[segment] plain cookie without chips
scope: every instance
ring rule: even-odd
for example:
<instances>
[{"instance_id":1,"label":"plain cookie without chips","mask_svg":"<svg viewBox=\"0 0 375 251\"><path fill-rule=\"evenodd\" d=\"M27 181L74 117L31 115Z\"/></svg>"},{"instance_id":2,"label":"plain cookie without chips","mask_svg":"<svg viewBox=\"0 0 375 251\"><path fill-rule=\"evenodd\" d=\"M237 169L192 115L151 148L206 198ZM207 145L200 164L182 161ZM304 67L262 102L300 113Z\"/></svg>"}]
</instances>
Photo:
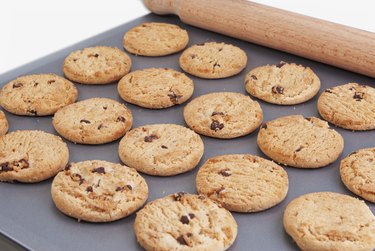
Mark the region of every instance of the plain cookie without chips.
<instances>
[{"instance_id":1,"label":"plain cookie without chips","mask_svg":"<svg viewBox=\"0 0 375 251\"><path fill-rule=\"evenodd\" d=\"M0 111L0 136L5 135L7 132L9 128L8 122L5 115L3 111Z\"/></svg>"},{"instance_id":2,"label":"plain cookie without chips","mask_svg":"<svg viewBox=\"0 0 375 251\"><path fill-rule=\"evenodd\" d=\"M369 148L367 149L362 149L352 153L341 161L340 168L340 172L341 178L346 187L351 191L357 195L375 204L375 148Z\"/></svg>"},{"instance_id":3,"label":"plain cookie without chips","mask_svg":"<svg viewBox=\"0 0 375 251\"><path fill-rule=\"evenodd\" d=\"M350 130L371 130L375 129L375 88L355 83L350 83L343 85L334 87L326 90L320 96L317 104L318 110L322 118L335 125Z\"/></svg>"},{"instance_id":4,"label":"plain cookie without chips","mask_svg":"<svg viewBox=\"0 0 375 251\"><path fill-rule=\"evenodd\" d=\"M55 175L66 166L69 158L69 151L66 144L60 137L41 131L24 130L12 132L0 137L0 181L13 182L36 183L47 179Z\"/></svg>"},{"instance_id":5,"label":"plain cookie without chips","mask_svg":"<svg viewBox=\"0 0 375 251\"><path fill-rule=\"evenodd\" d=\"M182 54L179 60L179 64L183 70L190 74L201 78L212 79L226 78L227 77L233 76L241 72L247 66L247 56L245 52L238 47L228 44L222 43L211 42L207 43L195 45L185 50Z\"/></svg>"},{"instance_id":6,"label":"plain cookie without chips","mask_svg":"<svg viewBox=\"0 0 375 251\"><path fill-rule=\"evenodd\" d=\"M118 85L118 91L122 99L123 99L127 102L143 107L153 109L160 109L169 107L183 103L189 99L193 93L194 89L194 82L184 74L172 69L164 68L150 68L147 69L131 72L121 79Z\"/></svg>"},{"instance_id":7,"label":"plain cookie without chips","mask_svg":"<svg viewBox=\"0 0 375 251\"><path fill-rule=\"evenodd\" d=\"M228 249L234 242L237 235L237 224L230 212L225 209L220 207L211 200L202 195L194 195L182 193L176 193L149 203L137 213L134 225L135 232L138 241L142 247L149 251L160 251L165 250L188 251L198 250L211 251L222 251Z\"/></svg>"},{"instance_id":8,"label":"plain cookie without chips","mask_svg":"<svg viewBox=\"0 0 375 251\"><path fill-rule=\"evenodd\" d=\"M339 133L329 127L328 123L317 118L305 118L300 115L293 115L282 117L268 122L260 129L257 140L258 145L262 152L275 161L290 166L300 168L318 168L326 166L336 161L342 152L344 147L344 139Z\"/></svg>"},{"instance_id":9,"label":"plain cookie without chips","mask_svg":"<svg viewBox=\"0 0 375 251\"><path fill-rule=\"evenodd\" d=\"M198 193L202 194L217 202L227 209L231 211L247 213L248 212L257 212L265 210L278 204L283 201L287 194L289 185L288 176L285 170L273 162L256 156L235 154L237 155L227 155L219 156L208 159L204 165L199 170L196 179L196 184Z\"/></svg>"},{"instance_id":10,"label":"plain cookie without chips","mask_svg":"<svg viewBox=\"0 0 375 251\"><path fill-rule=\"evenodd\" d=\"M123 41L123 45L126 50L131 53L136 55L147 56L163 56L173 54L182 50L186 47L189 41L189 37L187 31L183 29L176 25L164 23L145 23L133 28L127 32L124 36Z\"/></svg>"},{"instance_id":11,"label":"plain cookie without chips","mask_svg":"<svg viewBox=\"0 0 375 251\"><path fill-rule=\"evenodd\" d=\"M4 86L0 92L0 104L4 109L13 114L31 116L43 116L52 115L59 109L76 101L78 96L78 92L74 84L64 78L54 74L37 74L35 75L29 75L20 77L10 82Z\"/></svg>"},{"instance_id":12,"label":"plain cookie without chips","mask_svg":"<svg viewBox=\"0 0 375 251\"><path fill-rule=\"evenodd\" d=\"M369 208L364 202L350 196L329 192L321 192L303 195L291 201L284 211L284 228L297 244L301 250L322 251L372 251L375 247L375 217Z\"/></svg>"},{"instance_id":13,"label":"plain cookie without chips","mask_svg":"<svg viewBox=\"0 0 375 251\"><path fill-rule=\"evenodd\" d=\"M247 75L245 80L247 92L253 96L270 103L282 105L293 105L302 103L311 99L318 93L321 85L320 80L316 74L308 67L291 63L280 62L280 64L263 66L251 70Z\"/></svg>"},{"instance_id":14,"label":"plain cookie without chips","mask_svg":"<svg viewBox=\"0 0 375 251\"><path fill-rule=\"evenodd\" d=\"M69 216L81 220L92 222L108 222L117 220L125 217L131 214L141 207L146 201L148 197L148 187L145 180L133 169L122 165L100 160L94 160L68 164L63 171L57 174L52 183L51 188L51 192L52 198L56 206L60 211Z\"/></svg>"},{"instance_id":15,"label":"plain cookie without chips","mask_svg":"<svg viewBox=\"0 0 375 251\"><path fill-rule=\"evenodd\" d=\"M63 70L66 77L71 80L83 84L108 84L119 80L130 71L132 63L130 57L124 52L115 47L99 46L91 47L75 51L68 55L64 61Z\"/></svg>"},{"instance_id":16,"label":"plain cookie without chips","mask_svg":"<svg viewBox=\"0 0 375 251\"><path fill-rule=\"evenodd\" d=\"M145 125L134 129L128 132L120 142L119 147L119 154L120 158L126 165L146 174L160 176L170 176L175 175L189 171L195 167L199 162L204 152L204 145L200 136L193 131L183 126L172 124L156 124L152 125Z\"/></svg>"},{"instance_id":17,"label":"plain cookie without chips","mask_svg":"<svg viewBox=\"0 0 375 251\"><path fill-rule=\"evenodd\" d=\"M254 101L249 97L240 93L228 92L220 92L216 93L209 93L196 98L186 105L184 109L184 117L185 121L189 127L198 133L210 137L227 139L239 137L249 134L257 129L261 125L263 118L263 112L258 102Z\"/></svg>"},{"instance_id":18,"label":"plain cookie without chips","mask_svg":"<svg viewBox=\"0 0 375 251\"><path fill-rule=\"evenodd\" d=\"M131 128L133 119L131 111L124 105L114 100L106 98L92 98L72 104L61 109L57 112L53 118L53 126L58 133L65 138L75 143L86 144L102 144L111 142L120 138Z\"/></svg>"}]
</instances>

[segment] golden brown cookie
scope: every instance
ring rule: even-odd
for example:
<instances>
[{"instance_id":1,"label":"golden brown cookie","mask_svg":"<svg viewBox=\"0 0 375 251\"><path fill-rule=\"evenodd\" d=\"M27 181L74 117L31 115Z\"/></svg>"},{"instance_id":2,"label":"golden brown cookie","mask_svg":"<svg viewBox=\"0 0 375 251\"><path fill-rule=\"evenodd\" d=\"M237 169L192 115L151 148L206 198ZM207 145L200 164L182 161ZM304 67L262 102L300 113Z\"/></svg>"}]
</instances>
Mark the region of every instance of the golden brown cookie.
<instances>
[{"instance_id":1,"label":"golden brown cookie","mask_svg":"<svg viewBox=\"0 0 375 251\"><path fill-rule=\"evenodd\" d=\"M179 62L182 69L192 75L202 78L213 79L226 78L237 74L245 68L247 64L247 56L245 52L238 47L228 44L222 43L211 42L203 44L195 45L185 50L180 57Z\"/></svg>"},{"instance_id":2,"label":"golden brown cookie","mask_svg":"<svg viewBox=\"0 0 375 251\"><path fill-rule=\"evenodd\" d=\"M63 171L56 175L52 183L51 188L52 198L57 208L66 215L82 220L93 222L108 222L117 220L125 217L133 213L146 202L148 195L148 187L145 180L133 169L122 165L100 160L95 160L68 164Z\"/></svg>"},{"instance_id":3,"label":"golden brown cookie","mask_svg":"<svg viewBox=\"0 0 375 251\"><path fill-rule=\"evenodd\" d=\"M176 25L164 23L144 23L133 28L126 33L123 40L123 45L126 50L131 53L136 55L149 56L163 56L172 54L180 51L186 47L189 41L188 32Z\"/></svg>"},{"instance_id":4,"label":"golden brown cookie","mask_svg":"<svg viewBox=\"0 0 375 251\"><path fill-rule=\"evenodd\" d=\"M169 107L183 103L190 98L194 90L194 82L184 74L168 68L150 68L147 69L131 72L121 79L118 85L118 91L122 99L128 102L142 107L154 109L160 109Z\"/></svg>"},{"instance_id":5,"label":"golden brown cookie","mask_svg":"<svg viewBox=\"0 0 375 251\"><path fill-rule=\"evenodd\" d=\"M72 52L64 61L63 70L66 77L73 81L84 84L108 84L119 80L130 71L132 63L130 57L124 52L115 47L101 46L96 46Z\"/></svg>"}]
</instances>

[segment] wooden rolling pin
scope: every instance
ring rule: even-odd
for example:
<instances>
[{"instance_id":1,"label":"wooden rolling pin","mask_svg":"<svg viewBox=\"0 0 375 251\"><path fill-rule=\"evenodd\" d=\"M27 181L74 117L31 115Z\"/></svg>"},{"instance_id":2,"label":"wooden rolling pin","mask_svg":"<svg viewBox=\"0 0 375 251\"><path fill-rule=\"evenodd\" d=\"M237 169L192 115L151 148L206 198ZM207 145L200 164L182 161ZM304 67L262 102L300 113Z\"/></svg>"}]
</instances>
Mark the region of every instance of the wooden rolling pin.
<instances>
[{"instance_id":1,"label":"wooden rolling pin","mask_svg":"<svg viewBox=\"0 0 375 251\"><path fill-rule=\"evenodd\" d=\"M334 23L247 1L243 0L144 0L146 7L156 14L177 14L182 21L188 24L227 35L247 41L290 53L372 77L375 77L375 33L365 31Z\"/></svg>"}]
</instances>

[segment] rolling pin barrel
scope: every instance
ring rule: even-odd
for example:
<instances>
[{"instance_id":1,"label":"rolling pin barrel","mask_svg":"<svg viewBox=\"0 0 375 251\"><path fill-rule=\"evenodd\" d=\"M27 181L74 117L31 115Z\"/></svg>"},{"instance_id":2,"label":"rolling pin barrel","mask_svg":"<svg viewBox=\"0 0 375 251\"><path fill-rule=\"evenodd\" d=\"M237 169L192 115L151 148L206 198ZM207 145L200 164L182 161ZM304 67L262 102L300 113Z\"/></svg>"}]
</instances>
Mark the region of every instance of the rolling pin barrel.
<instances>
[{"instance_id":1,"label":"rolling pin barrel","mask_svg":"<svg viewBox=\"0 0 375 251\"><path fill-rule=\"evenodd\" d=\"M176 14L185 23L205 29L286 52L372 77L375 77L375 33L365 31L334 23L247 1L243 0L144 0L146 7L156 14Z\"/></svg>"}]
</instances>

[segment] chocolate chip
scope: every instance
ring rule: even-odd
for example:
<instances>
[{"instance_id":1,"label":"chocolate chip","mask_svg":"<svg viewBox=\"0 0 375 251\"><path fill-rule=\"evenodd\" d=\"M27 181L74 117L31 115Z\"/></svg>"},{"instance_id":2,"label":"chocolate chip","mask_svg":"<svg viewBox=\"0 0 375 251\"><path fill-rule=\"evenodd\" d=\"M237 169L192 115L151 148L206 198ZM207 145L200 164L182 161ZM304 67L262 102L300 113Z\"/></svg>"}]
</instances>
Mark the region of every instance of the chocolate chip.
<instances>
[{"instance_id":1,"label":"chocolate chip","mask_svg":"<svg viewBox=\"0 0 375 251\"><path fill-rule=\"evenodd\" d=\"M349 90L351 91L356 90L355 87L350 87Z\"/></svg>"},{"instance_id":2,"label":"chocolate chip","mask_svg":"<svg viewBox=\"0 0 375 251\"><path fill-rule=\"evenodd\" d=\"M182 196L185 195L185 192L178 192L180 193L175 193L173 196L175 201L180 201Z\"/></svg>"},{"instance_id":3,"label":"chocolate chip","mask_svg":"<svg viewBox=\"0 0 375 251\"><path fill-rule=\"evenodd\" d=\"M152 141L160 138L156 135L152 134L148 136L146 136L144 137L144 141L149 143L152 142L154 142Z\"/></svg>"},{"instance_id":4,"label":"chocolate chip","mask_svg":"<svg viewBox=\"0 0 375 251\"><path fill-rule=\"evenodd\" d=\"M116 187L115 191L117 192L122 191L125 189L122 187Z\"/></svg>"},{"instance_id":5,"label":"chocolate chip","mask_svg":"<svg viewBox=\"0 0 375 251\"><path fill-rule=\"evenodd\" d=\"M361 101L364 97L364 93L360 92L355 92L355 93L353 97L356 101Z\"/></svg>"},{"instance_id":6,"label":"chocolate chip","mask_svg":"<svg viewBox=\"0 0 375 251\"><path fill-rule=\"evenodd\" d=\"M332 90L333 89L328 89L324 91L327 93L333 93Z\"/></svg>"},{"instance_id":7,"label":"chocolate chip","mask_svg":"<svg viewBox=\"0 0 375 251\"><path fill-rule=\"evenodd\" d=\"M183 97L183 95L178 95L174 92L172 90L172 93L168 94L168 96L173 104L179 104L179 99Z\"/></svg>"},{"instance_id":8,"label":"chocolate chip","mask_svg":"<svg viewBox=\"0 0 375 251\"><path fill-rule=\"evenodd\" d=\"M190 221L188 217L186 216L181 216L180 221L184 224L189 224L189 220Z\"/></svg>"},{"instance_id":9,"label":"chocolate chip","mask_svg":"<svg viewBox=\"0 0 375 251\"><path fill-rule=\"evenodd\" d=\"M57 82L54 80L50 80L46 83L51 84Z\"/></svg>"},{"instance_id":10,"label":"chocolate chip","mask_svg":"<svg viewBox=\"0 0 375 251\"><path fill-rule=\"evenodd\" d=\"M176 239L179 243L181 245L187 245L187 244L183 236L182 235L180 236Z\"/></svg>"},{"instance_id":11,"label":"chocolate chip","mask_svg":"<svg viewBox=\"0 0 375 251\"><path fill-rule=\"evenodd\" d=\"M65 171L69 171L71 168L71 164L67 164L64 169Z\"/></svg>"},{"instance_id":12,"label":"chocolate chip","mask_svg":"<svg viewBox=\"0 0 375 251\"><path fill-rule=\"evenodd\" d=\"M107 110L108 107L107 106L103 106L103 109L106 110Z\"/></svg>"},{"instance_id":13,"label":"chocolate chip","mask_svg":"<svg viewBox=\"0 0 375 251\"><path fill-rule=\"evenodd\" d=\"M272 87L272 92L275 94L283 94L284 92L284 88L280 86L277 85Z\"/></svg>"},{"instance_id":14,"label":"chocolate chip","mask_svg":"<svg viewBox=\"0 0 375 251\"><path fill-rule=\"evenodd\" d=\"M279 68L280 68L287 64L286 62L282 61L277 65L275 66Z\"/></svg>"},{"instance_id":15,"label":"chocolate chip","mask_svg":"<svg viewBox=\"0 0 375 251\"><path fill-rule=\"evenodd\" d=\"M0 166L0 172L6 172L15 170L13 168L9 166L9 162L3 162L5 163L1 163Z\"/></svg>"},{"instance_id":16,"label":"chocolate chip","mask_svg":"<svg viewBox=\"0 0 375 251\"><path fill-rule=\"evenodd\" d=\"M132 190L133 189L131 185L126 185L126 187L130 190Z\"/></svg>"},{"instance_id":17,"label":"chocolate chip","mask_svg":"<svg viewBox=\"0 0 375 251\"><path fill-rule=\"evenodd\" d=\"M168 149L168 147L164 145L162 145L161 148L166 149Z\"/></svg>"},{"instance_id":18,"label":"chocolate chip","mask_svg":"<svg viewBox=\"0 0 375 251\"><path fill-rule=\"evenodd\" d=\"M103 124L101 124L96 128L99 130L102 128L103 128Z\"/></svg>"},{"instance_id":19,"label":"chocolate chip","mask_svg":"<svg viewBox=\"0 0 375 251\"><path fill-rule=\"evenodd\" d=\"M216 191L217 196L218 195L223 191L226 189L223 187L219 189Z\"/></svg>"},{"instance_id":20,"label":"chocolate chip","mask_svg":"<svg viewBox=\"0 0 375 251\"><path fill-rule=\"evenodd\" d=\"M221 65L216 62L215 63L213 66L214 67L221 67Z\"/></svg>"},{"instance_id":21,"label":"chocolate chip","mask_svg":"<svg viewBox=\"0 0 375 251\"><path fill-rule=\"evenodd\" d=\"M38 81L37 83L36 81L33 86L35 87L39 85Z\"/></svg>"},{"instance_id":22,"label":"chocolate chip","mask_svg":"<svg viewBox=\"0 0 375 251\"><path fill-rule=\"evenodd\" d=\"M222 130L224 128L224 124L219 122L220 121L214 120L213 121L211 124L210 129L215 131Z\"/></svg>"},{"instance_id":23,"label":"chocolate chip","mask_svg":"<svg viewBox=\"0 0 375 251\"><path fill-rule=\"evenodd\" d=\"M225 177L227 177L231 176L231 174L227 172L231 170L227 169L223 169L225 170L222 170L218 173L221 175Z\"/></svg>"},{"instance_id":24,"label":"chocolate chip","mask_svg":"<svg viewBox=\"0 0 375 251\"><path fill-rule=\"evenodd\" d=\"M222 112L213 112L211 116L219 115L224 116L224 113Z\"/></svg>"},{"instance_id":25,"label":"chocolate chip","mask_svg":"<svg viewBox=\"0 0 375 251\"><path fill-rule=\"evenodd\" d=\"M71 175L71 178L75 181L79 181L79 185L80 185L85 181L80 174L75 173Z\"/></svg>"},{"instance_id":26,"label":"chocolate chip","mask_svg":"<svg viewBox=\"0 0 375 251\"><path fill-rule=\"evenodd\" d=\"M80 123L92 124L91 123L89 120L83 119L79 121L81 122Z\"/></svg>"},{"instance_id":27,"label":"chocolate chip","mask_svg":"<svg viewBox=\"0 0 375 251\"><path fill-rule=\"evenodd\" d=\"M219 48L218 52L219 51L220 53L223 49L224 48Z\"/></svg>"},{"instance_id":28,"label":"chocolate chip","mask_svg":"<svg viewBox=\"0 0 375 251\"><path fill-rule=\"evenodd\" d=\"M295 152L299 152L305 147L301 146L299 148L295 150Z\"/></svg>"},{"instance_id":29,"label":"chocolate chip","mask_svg":"<svg viewBox=\"0 0 375 251\"><path fill-rule=\"evenodd\" d=\"M203 200L207 198L203 195L199 195L198 198L198 199Z\"/></svg>"},{"instance_id":30,"label":"chocolate chip","mask_svg":"<svg viewBox=\"0 0 375 251\"><path fill-rule=\"evenodd\" d=\"M189 232L188 234L187 232L187 237L189 237L189 238L193 236L193 234Z\"/></svg>"},{"instance_id":31,"label":"chocolate chip","mask_svg":"<svg viewBox=\"0 0 375 251\"><path fill-rule=\"evenodd\" d=\"M195 59L197 55L193 54L190 55L191 59Z\"/></svg>"},{"instance_id":32,"label":"chocolate chip","mask_svg":"<svg viewBox=\"0 0 375 251\"><path fill-rule=\"evenodd\" d=\"M99 58L99 53L98 55L97 53L93 56L97 58L98 56Z\"/></svg>"},{"instance_id":33,"label":"chocolate chip","mask_svg":"<svg viewBox=\"0 0 375 251\"><path fill-rule=\"evenodd\" d=\"M23 86L23 84L21 83L14 83L13 86L13 88L19 88Z\"/></svg>"},{"instance_id":34,"label":"chocolate chip","mask_svg":"<svg viewBox=\"0 0 375 251\"><path fill-rule=\"evenodd\" d=\"M126 120L124 117L120 116L116 119L116 122L125 122Z\"/></svg>"},{"instance_id":35,"label":"chocolate chip","mask_svg":"<svg viewBox=\"0 0 375 251\"><path fill-rule=\"evenodd\" d=\"M27 114L28 113L35 116L37 115L37 111L30 109L32 110L27 110Z\"/></svg>"},{"instance_id":36,"label":"chocolate chip","mask_svg":"<svg viewBox=\"0 0 375 251\"><path fill-rule=\"evenodd\" d=\"M92 171L92 173L94 173L105 174L106 172L105 173L105 168L103 167L96 167L98 168L94 168Z\"/></svg>"},{"instance_id":37,"label":"chocolate chip","mask_svg":"<svg viewBox=\"0 0 375 251\"><path fill-rule=\"evenodd\" d=\"M194 219L195 218L195 214L191 213L187 214L189 215L190 219Z\"/></svg>"},{"instance_id":38,"label":"chocolate chip","mask_svg":"<svg viewBox=\"0 0 375 251\"><path fill-rule=\"evenodd\" d=\"M93 187L92 186L88 186L86 189L87 192L93 192Z\"/></svg>"},{"instance_id":39,"label":"chocolate chip","mask_svg":"<svg viewBox=\"0 0 375 251\"><path fill-rule=\"evenodd\" d=\"M258 80L258 78L254 75L249 76L254 80Z\"/></svg>"},{"instance_id":40,"label":"chocolate chip","mask_svg":"<svg viewBox=\"0 0 375 251\"><path fill-rule=\"evenodd\" d=\"M15 165L18 165L16 166L21 167L21 169L25 169L29 167L29 162L26 160L24 159L22 159L15 163Z\"/></svg>"},{"instance_id":41,"label":"chocolate chip","mask_svg":"<svg viewBox=\"0 0 375 251\"><path fill-rule=\"evenodd\" d=\"M95 53L97 54L91 54L88 56L89 58L92 57L98 58L99 56L99 54Z\"/></svg>"},{"instance_id":42,"label":"chocolate chip","mask_svg":"<svg viewBox=\"0 0 375 251\"><path fill-rule=\"evenodd\" d=\"M79 59L73 59L74 63L75 62Z\"/></svg>"}]
</instances>

